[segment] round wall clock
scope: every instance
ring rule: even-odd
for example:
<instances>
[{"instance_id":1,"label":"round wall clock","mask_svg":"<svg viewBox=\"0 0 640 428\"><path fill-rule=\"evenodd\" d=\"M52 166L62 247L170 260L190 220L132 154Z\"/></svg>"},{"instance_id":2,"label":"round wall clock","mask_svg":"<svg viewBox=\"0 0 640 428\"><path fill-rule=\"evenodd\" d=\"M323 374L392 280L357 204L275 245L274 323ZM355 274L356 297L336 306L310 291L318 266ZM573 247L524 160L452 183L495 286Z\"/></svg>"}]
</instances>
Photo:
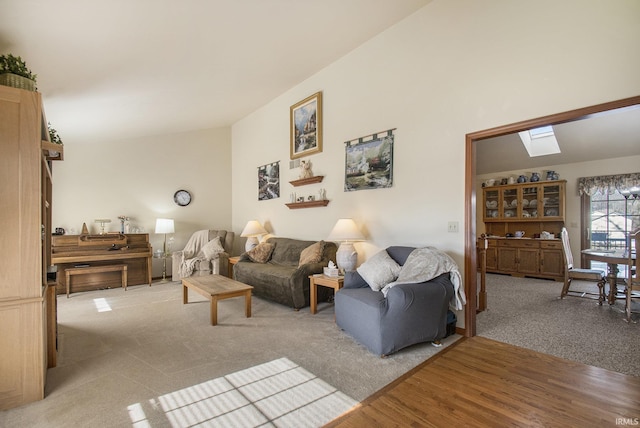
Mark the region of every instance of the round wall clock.
<instances>
[{"instance_id":1,"label":"round wall clock","mask_svg":"<svg viewBox=\"0 0 640 428\"><path fill-rule=\"evenodd\" d=\"M188 206L191 201L191 194L186 190L178 190L174 195L174 200L177 205L182 206Z\"/></svg>"}]
</instances>

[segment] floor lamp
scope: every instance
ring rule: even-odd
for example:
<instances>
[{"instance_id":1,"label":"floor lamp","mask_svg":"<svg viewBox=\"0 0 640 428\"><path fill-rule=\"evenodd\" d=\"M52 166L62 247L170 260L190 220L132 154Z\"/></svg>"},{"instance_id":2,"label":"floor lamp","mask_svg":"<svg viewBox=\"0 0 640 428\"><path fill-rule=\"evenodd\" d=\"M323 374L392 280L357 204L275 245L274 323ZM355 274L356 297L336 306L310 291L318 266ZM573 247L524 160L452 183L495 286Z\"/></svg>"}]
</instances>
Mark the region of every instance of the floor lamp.
<instances>
[{"instance_id":1,"label":"floor lamp","mask_svg":"<svg viewBox=\"0 0 640 428\"><path fill-rule=\"evenodd\" d=\"M162 278L161 282L168 282L166 275L166 270L167 248L167 242L166 235L169 233L174 233L174 219L164 219L160 218L156 220L155 233L159 234L160 233L164 233L164 244L162 256L163 260L163 271Z\"/></svg>"}]
</instances>

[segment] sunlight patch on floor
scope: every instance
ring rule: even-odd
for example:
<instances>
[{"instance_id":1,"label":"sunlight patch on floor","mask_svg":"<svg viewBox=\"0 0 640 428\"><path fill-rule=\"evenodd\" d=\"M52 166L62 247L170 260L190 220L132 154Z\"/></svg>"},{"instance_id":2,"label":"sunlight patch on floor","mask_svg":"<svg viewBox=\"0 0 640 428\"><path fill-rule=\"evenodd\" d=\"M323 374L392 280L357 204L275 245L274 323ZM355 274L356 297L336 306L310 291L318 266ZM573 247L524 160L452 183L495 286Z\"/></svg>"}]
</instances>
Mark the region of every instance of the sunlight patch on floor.
<instances>
[{"instance_id":1,"label":"sunlight patch on floor","mask_svg":"<svg viewBox=\"0 0 640 428\"><path fill-rule=\"evenodd\" d=\"M151 405L163 411L172 427L208 426L225 427L318 427L327 423L359 403L286 358L276 360L160 396L156 399L150 400ZM129 406L129 414L134 427L150 427L140 403Z\"/></svg>"},{"instance_id":2,"label":"sunlight patch on floor","mask_svg":"<svg viewBox=\"0 0 640 428\"><path fill-rule=\"evenodd\" d=\"M113 310L105 298L97 298L95 299L94 300L94 305L95 305L98 312L105 312Z\"/></svg>"}]
</instances>

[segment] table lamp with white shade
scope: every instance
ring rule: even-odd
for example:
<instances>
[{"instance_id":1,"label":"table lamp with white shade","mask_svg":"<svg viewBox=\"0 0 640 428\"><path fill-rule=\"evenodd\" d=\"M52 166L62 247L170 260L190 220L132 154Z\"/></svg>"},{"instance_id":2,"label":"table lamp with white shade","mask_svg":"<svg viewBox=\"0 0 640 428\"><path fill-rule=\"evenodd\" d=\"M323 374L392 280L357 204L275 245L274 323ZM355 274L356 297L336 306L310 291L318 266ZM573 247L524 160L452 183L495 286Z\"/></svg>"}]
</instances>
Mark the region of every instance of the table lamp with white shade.
<instances>
[{"instance_id":1,"label":"table lamp with white shade","mask_svg":"<svg viewBox=\"0 0 640 428\"><path fill-rule=\"evenodd\" d=\"M245 251L249 251L258 245L258 239L257 237L268 233L264 228L259 222L255 220L250 220L247 224L241 233L240 237L248 237L245 246Z\"/></svg>"},{"instance_id":2,"label":"table lamp with white shade","mask_svg":"<svg viewBox=\"0 0 640 428\"><path fill-rule=\"evenodd\" d=\"M164 233L163 261L163 271L162 282L167 282L166 275L166 269L167 247L167 242L166 235L169 233L174 233L174 219L168 219L158 218L156 221L155 233Z\"/></svg>"},{"instance_id":3,"label":"table lamp with white shade","mask_svg":"<svg viewBox=\"0 0 640 428\"><path fill-rule=\"evenodd\" d=\"M364 236L351 218L344 218L338 220L326 240L340 242L340 244L336 254L336 259L338 267L346 272L353 271L356 269L357 259L357 253L353 244L353 242L364 240Z\"/></svg>"}]
</instances>

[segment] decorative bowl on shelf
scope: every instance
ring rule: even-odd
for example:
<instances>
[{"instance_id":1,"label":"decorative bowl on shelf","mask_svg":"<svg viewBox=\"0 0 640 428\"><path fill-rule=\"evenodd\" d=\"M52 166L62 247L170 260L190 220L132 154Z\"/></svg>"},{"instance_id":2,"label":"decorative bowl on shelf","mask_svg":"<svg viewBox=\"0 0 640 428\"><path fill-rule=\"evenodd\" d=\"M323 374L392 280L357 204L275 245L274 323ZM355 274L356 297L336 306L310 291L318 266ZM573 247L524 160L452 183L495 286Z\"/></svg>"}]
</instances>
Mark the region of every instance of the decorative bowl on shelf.
<instances>
[{"instance_id":1,"label":"decorative bowl on shelf","mask_svg":"<svg viewBox=\"0 0 640 428\"><path fill-rule=\"evenodd\" d=\"M513 201L512 199L511 206L512 207L517 207L518 203L518 202L515 198Z\"/></svg>"},{"instance_id":2,"label":"decorative bowl on shelf","mask_svg":"<svg viewBox=\"0 0 640 428\"><path fill-rule=\"evenodd\" d=\"M523 199L522 202L522 206L524 207L528 207L529 205L529 200L527 199Z\"/></svg>"},{"instance_id":3,"label":"decorative bowl on shelf","mask_svg":"<svg viewBox=\"0 0 640 428\"><path fill-rule=\"evenodd\" d=\"M529 202L529 207L533 208L537 207L537 201L538 200L534 199Z\"/></svg>"}]
</instances>

